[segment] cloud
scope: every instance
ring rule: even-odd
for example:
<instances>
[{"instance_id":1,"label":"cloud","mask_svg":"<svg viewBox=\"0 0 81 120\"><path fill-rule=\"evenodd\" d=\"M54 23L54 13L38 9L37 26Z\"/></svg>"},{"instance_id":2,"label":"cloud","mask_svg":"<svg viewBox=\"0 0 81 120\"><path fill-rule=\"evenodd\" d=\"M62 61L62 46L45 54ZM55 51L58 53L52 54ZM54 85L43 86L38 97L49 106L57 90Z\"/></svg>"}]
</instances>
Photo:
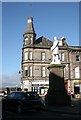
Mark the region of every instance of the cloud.
<instances>
[{"instance_id":1,"label":"cloud","mask_svg":"<svg viewBox=\"0 0 81 120\"><path fill-rule=\"evenodd\" d=\"M0 87L13 87L20 86L21 75L17 73L14 73L14 74L10 76L6 75L2 75L2 77L0 74Z\"/></svg>"}]
</instances>

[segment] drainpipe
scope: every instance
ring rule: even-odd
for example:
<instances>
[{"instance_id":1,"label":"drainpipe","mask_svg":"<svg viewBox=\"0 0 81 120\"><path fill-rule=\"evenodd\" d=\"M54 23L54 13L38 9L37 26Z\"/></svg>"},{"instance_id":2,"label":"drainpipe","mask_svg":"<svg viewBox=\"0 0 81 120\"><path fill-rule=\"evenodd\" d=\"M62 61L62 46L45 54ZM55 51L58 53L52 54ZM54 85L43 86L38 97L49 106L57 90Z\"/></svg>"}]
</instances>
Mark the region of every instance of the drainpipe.
<instances>
[{"instance_id":1,"label":"drainpipe","mask_svg":"<svg viewBox=\"0 0 81 120\"><path fill-rule=\"evenodd\" d=\"M69 85L68 88L68 93L70 91L71 93L71 86L70 73L70 57L69 56L70 50L68 48L68 70L69 68L68 80Z\"/></svg>"}]
</instances>

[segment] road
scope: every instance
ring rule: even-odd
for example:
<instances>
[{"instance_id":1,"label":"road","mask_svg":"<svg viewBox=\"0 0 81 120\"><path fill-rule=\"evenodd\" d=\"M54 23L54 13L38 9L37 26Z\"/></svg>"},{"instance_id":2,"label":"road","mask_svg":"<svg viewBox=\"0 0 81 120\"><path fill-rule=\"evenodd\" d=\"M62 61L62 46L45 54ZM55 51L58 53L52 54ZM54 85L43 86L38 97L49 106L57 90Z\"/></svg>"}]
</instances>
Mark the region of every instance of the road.
<instances>
[{"instance_id":1,"label":"road","mask_svg":"<svg viewBox=\"0 0 81 120\"><path fill-rule=\"evenodd\" d=\"M38 119L37 120L41 118L41 120L45 119L43 120L47 119L46 120L54 119L52 120L64 120L62 119L69 120L80 120L81 119L81 115L75 115L60 113L52 111L48 111L42 110L41 112L37 112L33 110L28 112L22 113L24 114L19 114L13 111L5 110L4 110L1 112L0 113L2 113L2 119L0 120L32 120L36 119L34 120ZM81 105L81 100L79 103L77 100L73 100L73 103L76 104ZM1 108L1 103L0 106Z\"/></svg>"},{"instance_id":2,"label":"road","mask_svg":"<svg viewBox=\"0 0 81 120\"><path fill-rule=\"evenodd\" d=\"M32 120L36 119L34 120L41 118L41 120L44 118L44 119L48 120L53 119L54 120L58 120L63 119L61 120L65 119L70 120L68 119L73 120L71 119L76 120L74 119L79 120L81 119L81 116L76 115L72 115L60 113L47 111L43 111L39 112L39 113L35 111L31 111L23 113L24 114L19 114L15 112L11 111L3 111L2 114L2 120L13 120L11 119L16 120Z\"/></svg>"}]
</instances>

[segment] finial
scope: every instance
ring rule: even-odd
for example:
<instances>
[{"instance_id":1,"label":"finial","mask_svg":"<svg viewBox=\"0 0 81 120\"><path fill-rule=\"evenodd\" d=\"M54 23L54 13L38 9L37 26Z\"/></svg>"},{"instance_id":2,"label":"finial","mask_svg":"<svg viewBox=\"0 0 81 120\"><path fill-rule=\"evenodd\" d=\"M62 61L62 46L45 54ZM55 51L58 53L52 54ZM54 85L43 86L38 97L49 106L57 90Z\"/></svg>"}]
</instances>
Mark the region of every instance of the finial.
<instances>
[{"instance_id":1,"label":"finial","mask_svg":"<svg viewBox=\"0 0 81 120\"><path fill-rule=\"evenodd\" d=\"M33 18L29 16L28 19L28 23L31 23L33 20Z\"/></svg>"}]
</instances>

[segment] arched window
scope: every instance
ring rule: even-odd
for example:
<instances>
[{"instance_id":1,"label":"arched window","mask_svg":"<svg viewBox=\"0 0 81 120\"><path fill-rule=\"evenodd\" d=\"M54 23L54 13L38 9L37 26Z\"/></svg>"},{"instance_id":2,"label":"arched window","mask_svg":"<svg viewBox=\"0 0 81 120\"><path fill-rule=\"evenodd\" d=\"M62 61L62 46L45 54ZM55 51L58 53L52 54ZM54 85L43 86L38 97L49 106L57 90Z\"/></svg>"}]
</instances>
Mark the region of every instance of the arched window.
<instances>
[{"instance_id":1,"label":"arched window","mask_svg":"<svg viewBox=\"0 0 81 120\"><path fill-rule=\"evenodd\" d=\"M75 78L79 78L80 77L79 68L80 67L75 67Z\"/></svg>"},{"instance_id":2,"label":"arched window","mask_svg":"<svg viewBox=\"0 0 81 120\"><path fill-rule=\"evenodd\" d=\"M28 37L26 37L25 40L25 45L27 45L28 41Z\"/></svg>"}]
</instances>

